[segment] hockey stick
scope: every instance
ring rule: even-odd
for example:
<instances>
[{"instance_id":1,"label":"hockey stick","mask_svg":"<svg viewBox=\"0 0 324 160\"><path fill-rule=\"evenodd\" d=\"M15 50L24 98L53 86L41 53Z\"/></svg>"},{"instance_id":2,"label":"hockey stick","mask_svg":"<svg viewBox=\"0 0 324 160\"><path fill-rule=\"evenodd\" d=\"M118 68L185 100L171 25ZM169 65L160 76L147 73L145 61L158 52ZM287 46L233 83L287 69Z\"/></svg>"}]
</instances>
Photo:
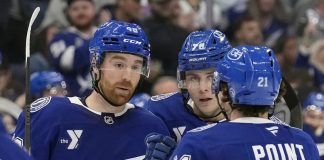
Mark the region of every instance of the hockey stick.
<instances>
[{"instance_id":1,"label":"hockey stick","mask_svg":"<svg viewBox=\"0 0 324 160\"><path fill-rule=\"evenodd\" d=\"M31 28L40 10L40 7L37 7L33 12L29 24L26 37L25 56L26 56L25 63L26 75L25 80L26 90L25 88L26 95L25 99L26 103L25 112L25 129L24 146L26 150L30 153L30 144L31 140L30 133L30 108L31 110L30 102L31 104L30 95L30 69L29 71L30 63L30 40Z\"/></svg>"}]
</instances>

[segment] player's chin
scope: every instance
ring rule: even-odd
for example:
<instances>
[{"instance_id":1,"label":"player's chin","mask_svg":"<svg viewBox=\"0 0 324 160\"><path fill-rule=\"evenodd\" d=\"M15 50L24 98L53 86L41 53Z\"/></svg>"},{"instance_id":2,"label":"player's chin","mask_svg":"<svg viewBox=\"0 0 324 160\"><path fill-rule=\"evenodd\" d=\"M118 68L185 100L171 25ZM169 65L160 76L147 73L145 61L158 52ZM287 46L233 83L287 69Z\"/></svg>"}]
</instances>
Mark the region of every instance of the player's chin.
<instances>
[{"instance_id":1,"label":"player's chin","mask_svg":"<svg viewBox=\"0 0 324 160\"><path fill-rule=\"evenodd\" d=\"M132 95L130 94L126 94L128 95L116 95L115 98L115 104L117 104L119 106L126 104L130 99Z\"/></svg>"},{"instance_id":2,"label":"player's chin","mask_svg":"<svg viewBox=\"0 0 324 160\"><path fill-rule=\"evenodd\" d=\"M201 113L202 113L206 116L210 116L208 117L213 116L216 114L220 111L217 107L216 109L215 106L207 105L205 106L200 106L199 108Z\"/></svg>"}]
</instances>

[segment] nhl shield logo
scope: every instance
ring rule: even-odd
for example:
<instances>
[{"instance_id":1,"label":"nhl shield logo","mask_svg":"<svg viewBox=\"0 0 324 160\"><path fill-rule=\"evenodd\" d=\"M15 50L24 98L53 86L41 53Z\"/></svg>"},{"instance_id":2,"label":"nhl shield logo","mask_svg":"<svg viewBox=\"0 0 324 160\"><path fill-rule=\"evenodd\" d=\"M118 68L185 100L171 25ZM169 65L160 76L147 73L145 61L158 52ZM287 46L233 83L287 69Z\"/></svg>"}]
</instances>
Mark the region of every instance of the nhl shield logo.
<instances>
[{"instance_id":1,"label":"nhl shield logo","mask_svg":"<svg viewBox=\"0 0 324 160\"><path fill-rule=\"evenodd\" d=\"M105 123L109 124L113 124L114 122L113 118L110 116L104 116L104 119Z\"/></svg>"}]
</instances>

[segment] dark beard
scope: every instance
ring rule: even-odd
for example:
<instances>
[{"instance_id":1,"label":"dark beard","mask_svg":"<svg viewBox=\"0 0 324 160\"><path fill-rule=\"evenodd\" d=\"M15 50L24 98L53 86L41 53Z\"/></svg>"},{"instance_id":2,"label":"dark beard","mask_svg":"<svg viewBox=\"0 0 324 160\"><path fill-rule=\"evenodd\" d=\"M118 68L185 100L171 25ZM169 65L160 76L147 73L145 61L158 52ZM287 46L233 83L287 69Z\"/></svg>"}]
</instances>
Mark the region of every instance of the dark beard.
<instances>
[{"instance_id":1,"label":"dark beard","mask_svg":"<svg viewBox=\"0 0 324 160\"><path fill-rule=\"evenodd\" d=\"M118 82L113 85L109 84L105 84L107 85L103 86L99 84L103 94L109 102L110 103L115 106L121 106L127 103L130 99L134 93L134 89L135 90L131 83L126 81L122 81L124 82ZM116 86L121 86L125 87L129 89L128 91L129 93L125 95L126 94L116 94L115 92ZM103 88L107 87L106 88L106 89Z\"/></svg>"}]
</instances>

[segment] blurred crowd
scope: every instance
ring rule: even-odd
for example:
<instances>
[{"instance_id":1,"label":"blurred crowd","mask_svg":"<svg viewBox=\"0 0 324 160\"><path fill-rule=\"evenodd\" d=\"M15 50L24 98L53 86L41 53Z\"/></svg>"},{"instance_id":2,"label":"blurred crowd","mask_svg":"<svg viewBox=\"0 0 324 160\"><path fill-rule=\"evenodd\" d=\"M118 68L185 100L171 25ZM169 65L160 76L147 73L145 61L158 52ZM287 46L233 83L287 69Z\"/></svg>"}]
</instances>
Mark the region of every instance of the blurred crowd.
<instances>
[{"instance_id":1,"label":"blurred crowd","mask_svg":"<svg viewBox=\"0 0 324 160\"><path fill-rule=\"evenodd\" d=\"M25 105L25 68L25 40L28 23L31 15L36 6L40 6L41 10L33 27L31 42L31 62L30 69L32 74L31 79L31 93L32 99L50 95L86 96L92 87L89 71L90 66L88 46L89 41L97 26L112 19L136 23L142 26L148 36L151 46L151 69L150 78L143 81L136 97L146 99L153 95L178 91L178 87L176 78L178 53L185 38L191 31L213 28L224 32L234 46L239 45L264 45L273 48L280 63L283 74L295 90L301 102L306 102L308 96L317 93L322 95L324 91L324 0L171 0L43 0L39 1L31 0L2 0L0 7L0 94L0 108L8 131L14 130L15 122L17 115ZM320 143L324 143L323 131L324 127L323 105L316 108L308 107L314 104L305 105L305 123L311 127L304 127L315 136L320 137ZM7 100L12 102L10 106L3 106L8 105ZM316 117L320 122L315 122Z\"/></svg>"}]
</instances>

